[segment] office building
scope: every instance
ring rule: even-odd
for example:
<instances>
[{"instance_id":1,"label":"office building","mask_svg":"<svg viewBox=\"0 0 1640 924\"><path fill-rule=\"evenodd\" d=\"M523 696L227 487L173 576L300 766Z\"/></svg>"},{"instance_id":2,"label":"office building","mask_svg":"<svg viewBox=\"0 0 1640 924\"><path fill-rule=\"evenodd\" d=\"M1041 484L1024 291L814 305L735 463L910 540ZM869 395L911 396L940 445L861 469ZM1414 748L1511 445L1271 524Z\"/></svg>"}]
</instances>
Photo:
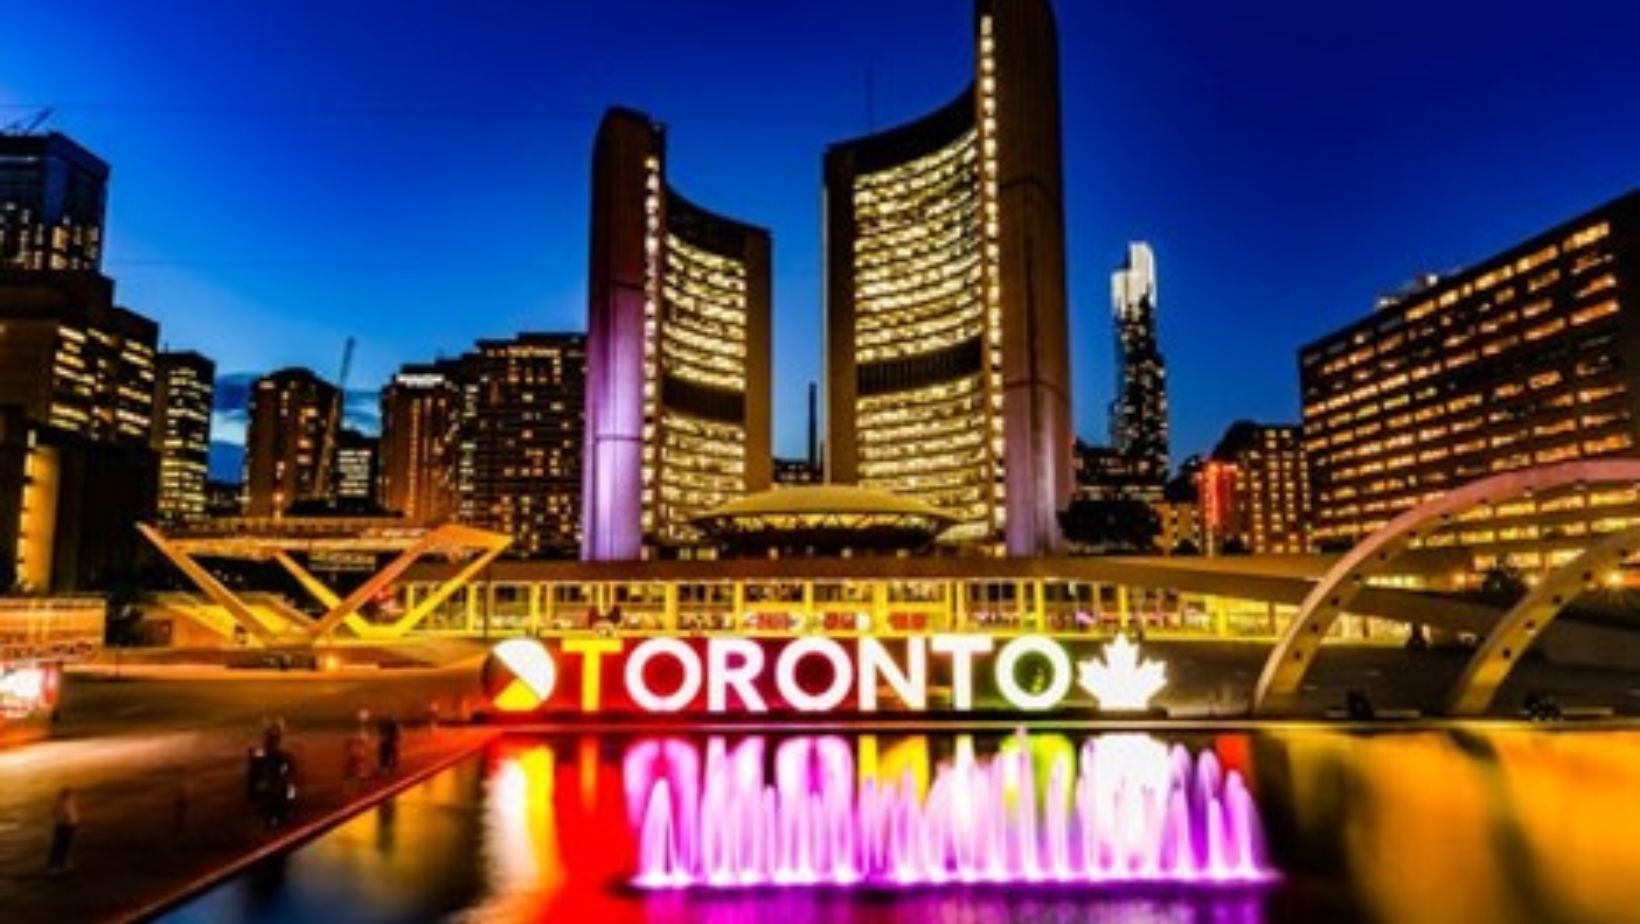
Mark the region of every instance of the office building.
<instances>
[{"instance_id":1,"label":"office building","mask_svg":"<svg viewBox=\"0 0 1640 924\"><path fill-rule=\"evenodd\" d=\"M1226 535L1239 541L1239 546L1252 554L1301 554L1309 551L1308 526L1310 515L1309 482L1301 428L1295 425L1277 425L1238 421L1229 428L1212 453L1214 461L1227 465L1232 476L1224 526Z\"/></svg>"},{"instance_id":2,"label":"office building","mask_svg":"<svg viewBox=\"0 0 1640 924\"><path fill-rule=\"evenodd\" d=\"M1640 192L1633 192L1470 266L1381 301L1374 313L1299 350L1305 445L1313 481L1313 543L1324 549L1346 547L1419 502L1491 474L1568 460L1634 454L1640 415ZM1481 566L1505 560L1528 569L1566 561L1596 533L1618 528L1640 516L1640 500L1633 489L1602 488L1559 496L1539 496L1485 511L1423 540L1426 545L1453 544L1469 549Z\"/></svg>"},{"instance_id":3,"label":"office building","mask_svg":"<svg viewBox=\"0 0 1640 924\"><path fill-rule=\"evenodd\" d=\"M0 404L19 404L28 419L98 442L132 441L147 445L151 439L158 326L149 319L114 304L112 281L95 273L0 271Z\"/></svg>"},{"instance_id":4,"label":"office building","mask_svg":"<svg viewBox=\"0 0 1640 924\"><path fill-rule=\"evenodd\" d=\"M14 270L0 271L0 407L6 408L5 460L0 470L0 591L15 586L41 592L92 589L128 575L144 556L132 524L156 516L157 471L151 443L157 326L149 319L114 304L113 282L93 272Z\"/></svg>"},{"instance_id":5,"label":"office building","mask_svg":"<svg viewBox=\"0 0 1640 924\"><path fill-rule=\"evenodd\" d=\"M1112 306L1116 341L1117 393L1110 409L1111 445L1127 461L1134 475L1159 487L1166 481L1169 467L1169 433L1165 366L1157 340L1157 275L1154 255L1148 243L1130 243L1126 260L1112 275Z\"/></svg>"},{"instance_id":6,"label":"office building","mask_svg":"<svg viewBox=\"0 0 1640 924\"><path fill-rule=\"evenodd\" d=\"M0 135L0 271L98 271L102 263L108 164L67 137L56 132L44 134Z\"/></svg>"},{"instance_id":7,"label":"office building","mask_svg":"<svg viewBox=\"0 0 1640 924\"><path fill-rule=\"evenodd\" d=\"M322 458L327 451L333 452L328 431L339 397L337 389L306 368L286 368L256 380L251 389L245 463L245 515L252 517L283 517L292 504L302 501L324 502L330 500L329 461Z\"/></svg>"},{"instance_id":8,"label":"office building","mask_svg":"<svg viewBox=\"0 0 1640 924\"><path fill-rule=\"evenodd\" d=\"M1022 555L1051 552L1062 544L1057 517L1072 494L1072 443L1065 276L1058 53L1055 20L1046 0L977 0L974 13L974 81L947 104L912 122L829 147L824 166L827 435L827 480L889 491L925 502L957 519L940 543Z\"/></svg>"},{"instance_id":9,"label":"office building","mask_svg":"<svg viewBox=\"0 0 1640 924\"><path fill-rule=\"evenodd\" d=\"M458 464L463 390L459 378L459 363L444 362L422 365L406 365L396 374L381 393L381 498L383 506L417 524L439 524L453 518L458 505Z\"/></svg>"},{"instance_id":10,"label":"office building","mask_svg":"<svg viewBox=\"0 0 1640 924\"><path fill-rule=\"evenodd\" d=\"M185 522L202 518L207 514L207 486L215 371L215 363L195 351L160 352L156 364L156 386L153 415L153 443L158 456L158 508L162 521Z\"/></svg>"},{"instance_id":11,"label":"office building","mask_svg":"<svg viewBox=\"0 0 1640 924\"><path fill-rule=\"evenodd\" d=\"M584 557L594 561L689 555L706 540L691 520L733 499L769 488L771 481L770 426L771 239L767 231L710 211L683 197L668 181L666 131L641 113L616 108L605 115L596 138L593 173L587 357Z\"/></svg>"},{"instance_id":12,"label":"office building","mask_svg":"<svg viewBox=\"0 0 1640 924\"><path fill-rule=\"evenodd\" d=\"M525 557L574 558L581 546L581 501L588 342L583 335L566 333L524 333L511 340L480 340L475 351L458 361L461 398L456 470L458 519L463 523L508 534L515 540L508 554ZM426 447L424 457L437 458L439 449ZM436 428L429 427L428 439L437 439Z\"/></svg>"}]
</instances>

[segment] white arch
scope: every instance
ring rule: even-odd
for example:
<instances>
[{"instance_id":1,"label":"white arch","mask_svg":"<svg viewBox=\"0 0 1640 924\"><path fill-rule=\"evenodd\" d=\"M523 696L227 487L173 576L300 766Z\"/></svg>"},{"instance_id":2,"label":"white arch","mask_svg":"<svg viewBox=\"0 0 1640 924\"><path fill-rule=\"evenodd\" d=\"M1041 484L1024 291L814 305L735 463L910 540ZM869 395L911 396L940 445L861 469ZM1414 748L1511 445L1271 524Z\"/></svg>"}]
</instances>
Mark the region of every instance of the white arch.
<instances>
[{"instance_id":1,"label":"white arch","mask_svg":"<svg viewBox=\"0 0 1640 924\"><path fill-rule=\"evenodd\" d=\"M1488 710L1498 689L1536 638L1582 590L1609 570L1620 565L1640 544L1640 524L1606 535L1575 559L1550 573L1513 606L1487 636L1472 656L1454 689L1448 705L1448 714L1464 716L1482 715Z\"/></svg>"},{"instance_id":2,"label":"white arch","mask_svg":"<svg viewBox=\"0 0 1640 924\"><path fill-rule=\"evenodd\" d=\"M1289 709L1329 629L1365 586L1366 579L1387 569L1432 523L1436 528L1471 510L1538 491L1579 483L1640 482L1640 460L1623 458L1576 461L1513 471L1477 480L1406 511L1356 545L1326 572L1306 597L1293 621L1288 625L1266 661L1253 696L1253 714L1268 714Z\"/></svg>"}]
</instances>

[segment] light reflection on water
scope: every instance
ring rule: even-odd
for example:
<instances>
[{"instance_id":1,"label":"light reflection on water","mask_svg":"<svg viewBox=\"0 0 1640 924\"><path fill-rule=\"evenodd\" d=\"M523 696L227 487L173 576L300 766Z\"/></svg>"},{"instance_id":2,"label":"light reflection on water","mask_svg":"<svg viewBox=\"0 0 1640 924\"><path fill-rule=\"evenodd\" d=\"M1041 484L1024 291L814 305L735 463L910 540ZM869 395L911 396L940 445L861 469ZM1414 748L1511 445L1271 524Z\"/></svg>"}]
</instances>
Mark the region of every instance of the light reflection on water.
<instances>
[{"instance_id":1,"label":"light reflection on water","mask_svg":"<svg viewBox=\"0 0 1640 924\"><path fill-rule=\"evenodd\" d=\"M1302 921L1446 922L1633 921L1640 906L1640 853L1630 846L1640 820L1640 733L1426 733L1353 736L1317 730L1189 739L1246 777L1262 809L1273 865L1285 872L1280 886L1217 892L1188 889L933 887L893 893L835 888L709 893L690 891L640 892L627 885L638 861L638 843L625 803L622 758L640 741L612 736L504 740L482 757L431 779L285 857L223 885L169 916L172 924L303 922L701 921L716 924L840 922L999 924L1006 921L1225 924ZM926 789L933 768L956 752L966 736L932 735L851 737L858 772L911 777ZM976 746L996 750L994 737Z\"/></svg>"}]
</instances>

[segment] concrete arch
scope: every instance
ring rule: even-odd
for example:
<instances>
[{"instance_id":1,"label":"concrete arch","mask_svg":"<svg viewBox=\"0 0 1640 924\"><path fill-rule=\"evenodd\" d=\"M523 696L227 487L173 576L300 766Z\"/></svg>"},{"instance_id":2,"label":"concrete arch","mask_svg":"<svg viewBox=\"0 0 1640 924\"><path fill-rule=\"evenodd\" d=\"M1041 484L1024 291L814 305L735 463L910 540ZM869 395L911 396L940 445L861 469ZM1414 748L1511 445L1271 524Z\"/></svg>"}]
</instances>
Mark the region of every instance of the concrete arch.
<instances>
[{"instance_id":1,"label":"concrete arch","mask_svg":"<svg viewBox=\"0 0 1640 924\"><path fill-rule=\"evenodd\" d=\"M1266 662L1254 692L1252 711L1256 714L1271 714L1290 709L1306 674L1332 625L1366 587L1366 579L1387 569L1416 539L1472 510L1539 491L1572 485L1629 481L1640 482L1640 459L1623 458L1576 461L1508 472L1474 481L1408 510L1360 542L1334 564L1307 595L1294 619L1285 629Z\"/></svg>"},{"instance_id":2,"label":"concrete arch","mask_svg":"<svg viewBox=\"0 0 1640 924\"><path fill-rule=\"evenodd\" d=\"M1455 686L1448 705L1448 714L1462 716L1480 716L1489 709L1498 689L1536 638L1583 589L1600 575L1619 565L1640 547L1640 526L1633 526L1605 536L1575 559L1547 575L1504 615L1475 651Z\"/></svg>"}]
</instances>

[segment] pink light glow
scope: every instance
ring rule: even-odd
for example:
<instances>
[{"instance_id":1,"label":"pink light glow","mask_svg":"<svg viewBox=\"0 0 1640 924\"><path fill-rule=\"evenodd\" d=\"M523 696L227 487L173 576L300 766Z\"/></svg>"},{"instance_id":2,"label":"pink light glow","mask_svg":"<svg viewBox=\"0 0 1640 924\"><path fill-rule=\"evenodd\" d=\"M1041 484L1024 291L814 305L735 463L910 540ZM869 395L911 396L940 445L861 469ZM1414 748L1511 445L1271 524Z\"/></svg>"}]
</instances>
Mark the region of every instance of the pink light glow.
<instances>
[{"instance_id":1,"label":"pink light glow","mask_svg":"<svg viewBox=\"0 0 1640 924\"><path fill-rule=\"evenodd\" d=\"M765 780L765 740L752 737L730 749L722 737L708 740L703 762L695 745L680 741L647 741L629 751L624 768L629 813L640 840L635 885L650 889L836 885L895 887L948 883L1048 883L1072 885L1139 883L1230 885L1269 881L1257 808L1239 773L1223 771L1211 750L1193 757L1187 749L1144 735L1125 734L1088 738L1079 749L1036 747L1022 732L995 756L980 759L961 746L954 761L939 764L922 799L910 768L898 780L857 779L851 746L841 737L800 737L776 745L772 781Z\"/></svg>"}]
</instances>

